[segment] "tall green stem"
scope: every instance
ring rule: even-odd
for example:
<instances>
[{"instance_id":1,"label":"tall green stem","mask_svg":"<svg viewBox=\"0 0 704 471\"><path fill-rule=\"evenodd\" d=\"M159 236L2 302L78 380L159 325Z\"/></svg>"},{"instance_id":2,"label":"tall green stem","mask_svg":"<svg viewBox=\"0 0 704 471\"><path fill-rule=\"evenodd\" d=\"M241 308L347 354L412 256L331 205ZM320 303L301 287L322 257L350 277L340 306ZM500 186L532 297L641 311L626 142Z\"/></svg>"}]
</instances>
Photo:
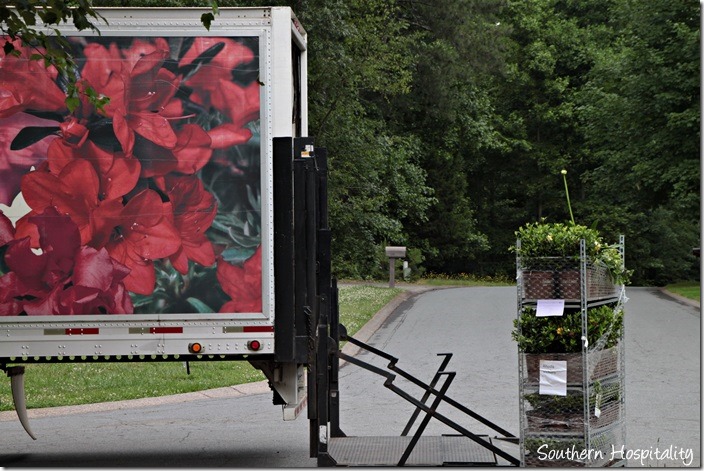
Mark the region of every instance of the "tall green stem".
<instances>
[{"instance_id":1,"label":"tall green stem","mask_svg":"<svg viewBox=\"0 0 704 471\"><path fill-rule=\"evenodd\" d=\"M575 222L571 206L569 194L568 186L566 178L567 171L564 169L560 172L562 173L565 189L566 198L572 224L575 225Z\"/></svg>"}]
</instances>

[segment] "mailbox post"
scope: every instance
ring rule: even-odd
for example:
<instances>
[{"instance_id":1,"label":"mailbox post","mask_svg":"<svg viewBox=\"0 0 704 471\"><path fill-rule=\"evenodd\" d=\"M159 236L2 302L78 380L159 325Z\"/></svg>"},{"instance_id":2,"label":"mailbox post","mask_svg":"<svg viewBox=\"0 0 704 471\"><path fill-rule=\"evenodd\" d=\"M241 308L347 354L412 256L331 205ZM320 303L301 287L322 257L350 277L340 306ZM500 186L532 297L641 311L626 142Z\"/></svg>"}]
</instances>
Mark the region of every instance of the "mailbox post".
<instances>
[{"instance_id":1,"label":"mailbox post","mask_svg":"<svg viewBox=\"0 0 704 471\"><path fill-rule=\"evenodd\" d=\"M389 260L389 287L392 288L395 286L395 263L396 259L400 258L404 258L406 255L406 247L402 246L388 246L385 248L385 252Z\"/></svg>"}]
</instances>

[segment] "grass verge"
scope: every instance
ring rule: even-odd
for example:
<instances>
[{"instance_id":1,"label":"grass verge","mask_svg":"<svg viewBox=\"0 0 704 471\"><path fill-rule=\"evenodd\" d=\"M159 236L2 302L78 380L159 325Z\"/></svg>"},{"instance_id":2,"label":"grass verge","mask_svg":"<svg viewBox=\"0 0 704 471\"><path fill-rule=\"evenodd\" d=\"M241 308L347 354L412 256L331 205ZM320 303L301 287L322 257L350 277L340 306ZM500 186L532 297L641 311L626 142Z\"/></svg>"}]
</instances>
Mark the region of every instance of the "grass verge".
<instances>
[{"instance_id":1,"label":"grass verge","mask_svg":"<svg viewBox=\"0 0 704 471\"><path fill-rule=\"evenodd\" d=\"M37 408L63 406L152 397L191 392L263 380L263 374L244 361L199 361L190 363L190 375L182 361L157 363L64 363L27 365L25 384L28 408ZM380 309L403 290L360 285L340 287L339 299L341 323L346 326L350 334L354 334ZM13 410L9 379L0 383L0 410Z\"/></svg>"},{"instance_id":2,"label":"grass verge","mask_svg":"<svg viewBox=\"0 0 704 471\"><path fill-rule=\"evenodd\" d=\"M695 281L689 281L685 282L680 282L667 285L664 288L671 292L687 298L701 302L700 283Z\"/></svg>"},{"instance_id":3,"label":"grass verge","mask_svg":"<svg viewBox=\"0 0 704 471\"><path fill-rule=\"evenodd\" d=\"M419 284L433 286L466 286L470 287L475 286L506 286L515 285L515 280L511 280L506 277L478 277L474 275L461 273L452 275L436 274L431 273L416 282Z\"/></svg>"}]
</instances>

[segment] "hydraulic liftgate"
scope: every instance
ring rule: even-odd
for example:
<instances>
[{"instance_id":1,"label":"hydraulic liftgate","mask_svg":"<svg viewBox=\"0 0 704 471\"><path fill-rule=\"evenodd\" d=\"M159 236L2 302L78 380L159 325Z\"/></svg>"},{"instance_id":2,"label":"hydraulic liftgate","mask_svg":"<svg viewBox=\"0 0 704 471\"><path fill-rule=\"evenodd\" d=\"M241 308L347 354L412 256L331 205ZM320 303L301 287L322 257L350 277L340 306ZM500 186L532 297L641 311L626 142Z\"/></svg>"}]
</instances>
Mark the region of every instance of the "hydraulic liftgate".
<instances>
[{"instance_id":1,"label":"hydraulic liftgate","mask_svg":"<svg viewBox=\"0 0 704 471\"><path fill-rule=\"evenodd\" d=\"M310 421L310 457L317 457L319 466L401 466L405 465L428 466L452 465L467 466L492 466L500 464L519 465L520 460L494 444L488 436L474 434L449 417L438 412L440 404L451 405L457 413L470 417L498 433L494 439L518 445L517 437L449 397L447 393L456 373L445 370L453 354L443 352L441 365L428 385L396 366L398 359L347 335L345 327L340 325L336 281L331 276L330 237L327 202L327 155L325 149L313 149L312 140L296 140L294 147L300 149L309 144L304 158L294 159L292 168L294 184L293 194L296 273L294 285L301 291L295 297L296 313L306 320L308 338L296 337L307 344L308 417ZM385 377L384 386L415 406L415 410L400 436L376 437L369 436L347 437L340 427L340 402L339 377L340 359ZM342 339L389 361L386 370L341 352L339 344ZM425 438L423 434L432 417L454 430L456 434ZM421 399L415 398L393 383L398 375L424 390ZM411 436L411 430L421 415L420 422ZM303 276L306 280L302 283L298 282Z\"/></svg>"}]
</instances>

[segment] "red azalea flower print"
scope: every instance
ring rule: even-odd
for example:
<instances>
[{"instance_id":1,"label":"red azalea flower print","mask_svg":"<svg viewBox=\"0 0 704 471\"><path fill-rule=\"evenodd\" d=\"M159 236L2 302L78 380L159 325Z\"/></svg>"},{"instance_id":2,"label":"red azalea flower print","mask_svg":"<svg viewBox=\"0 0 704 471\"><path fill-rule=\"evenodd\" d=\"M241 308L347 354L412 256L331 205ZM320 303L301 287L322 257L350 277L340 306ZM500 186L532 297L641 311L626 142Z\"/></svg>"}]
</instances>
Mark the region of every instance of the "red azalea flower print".
<instances>
[{"instance_id":1,"label":"red azalea flower print","mask_svg":"<svg viewBox=\"0 0 704 471\"><path fill-rule=\"evenodd\" d=\"M232 70L241 65L251 62L255 56L251 49L239 42L229 38L219 37L199 37L194 39L191 47L184 55L179 62L179 66L183 66L191 64L194 60L215 46L222 45L221 51L212 59L210 63L213 67L206 70L202 69L194 74L188 81L189 86L202 89L208 89L214 87L213 80L232 80Z\"/></svg>"},{"instance_id":2,"label":"red azalea flower print","mask_svg":"<svg viewBox=\"0 0 704 471\"><path fill-rule=\"evenodd\" d=\"M179 235L172 222L173 217L171 205L163 202L159 194L152 190L142 190L124 206L121 197L109 200L100 200L100 180L92 165L87 160L77 159L66 165L57 177L47 171L35 171L25 176L23 187L26 201L34 211L18 221L17 226L19 235L33 235L32 216L45 208L55 208L59 213L69 216L78 227L81 238L79 243L99 249L105 246L110 256L131 270L125 281L125 286L131 291L141 294L152 294L155 281L153 260L168 257L175 253L181 245ZM36 235L32 238L36 247Z\"/></svg>"},{"instance_id":3,"label":"red azalea flower print","mask_svg":"<svg viewBox=\"0 0 704 471\"><path fill-rule=\"evenodd\" d=\"M14 240L15 234L15 230L9 218L0 210L0 247L7 245L10 241Z\"/></svg>"},{"instance_id":4,"label":"red azalea flower print","mask_svg":"<svg viewBox=\"0 0 704 471\"><path fill-rule=\"evenodd\" d=\"M182 245L179 233L173 224L173 211L170 203L164 203L158 193L152 190L144 190L131 199L120 213L112 230L110 239L106 246L107 250L111 257L132 270L125 279L125 287L131 292L148 295L153 292L156 279L153 262L155 260L169 257L177 252Z\"/></svg>"},{"instance_id":5,"label":"red azalea flower print","mask_svg":"<svg viewBox=\"0 0 704 471\"><path fill-rule=\"evenodd\" d=\"M11 150L11 144L21 130L28 127L56 127L57 122L40 118L25 113L19 112L5 118L0 118L0 182L0 203L10 205L19 192L21 179L31 168L46 160L47 148L56 136L49 136L20 150Z\"/></svg>"},{"instance_id":6,"label":"red azalea flower print","mask_svg":"<svg viewBox=\"0 0 704 471\"><path fill-rule=\"evenodd\" d=\"M113 127L116 135L122 146L124 152L128 155L132 154L135 140L135 133L158 145L170 149L176 145L177 137L168 117L161 114L168 102L174 95L178 88L178 78L172 73L165 69L161 68L161 62L150 61L147 56L144 60L155 68L140 75L131 75L125 89L124 102L116 101L113 117ZM163 54L152 53L163 61Z\"/></svg>"},{"instance_id":7,"label":"red azalea flower print","mask_svg":"<svg viewBox=\"0 0 704 471\"><path fill-rule=\"evenodd\" d=\"M17 222L17 231L23 236L32 234L32 228L25 227L32 215L42 212L47 208L54 208L61 214L69 216L78 227L81 237L81 244L89 244L100 248L112 229L112 221L116 220L123 207L121 196L110 200L101 200L101 183L97 172L89 161L82 159L76 159L64 166L59 174L55 175L50 172L47 164L24 176L22 180L22 191L26 202L33 211ZM37 247L37 241L33 238L33 245Z\"/></svg>"},{"instance_id":8,"label":"red azalea flower print","mask_svg":"<svg viewBox=\"0 0 704 471\"><path fill-rule=\"evenodd\" d=\"M235 266L219 258L217 268L217 278L226 294L231 297L231 301L226 302L218 312L222 313L255 312L262 312L262 259L261 246L259 246L253 256L244 262L243 266Z\"/></svg>"},{"instance_id":9,"label":"red azalea flower print","mask_svg":"<svg viewBox=\"0 0 704 471\"><path fill-rule=\"evenodd\" d=\"M244 64L256 64L256 54L241 42L226 38L205 37L183 42L189 47L172 52L166 38L98 40L83 38L75 40L82 87L90 86L111 99L103 109L97 109L83 96L80 108L69 114L53 68L44 68L42 62L28 61L30 51L21 49L21 58L0 56L0 187L0 203L10 204L20 191L31 211L14 224L0 212L0 242L9 271L0 277L0 315L23 315L126 313L134 311L130 294L152 295L158 275L187 284L192 275L194 290L217 280L232 300L212 307L221 312L262 312L262 249L238 266L217 257L211 237L229 247L235 243L210 231L219 209L227 213L232 198L243 197L239 179L234 186L223 183L221 164L242 175L247 185L259 185L259 174L240 168L230 160L237 152L231 148L249 142L253 132L245 126L259 118L259 82L243 85L235 82ZM173 291L164 312L180 303L178 290ZM182 56L176 64L173 60L175 52ZM245 153L255 153L256 142ZM256 231L247 241L256 241Z\"/></svg>"},{"instance_id":10,"label":"red azalea flower print","mask_svg":"<svg viewBox=\"0 0 704 471\"><path fill-rule=\"evenodd\" d=\"M207 164L212 154L211 143L211 138L201 127L194 124L186 124L177 133L177 143L171 150L157 145L153 142L142 138L137 138L134 147L136 155L148 155L150 159L141 159L142 165L141 177L146 178L163 176L173 172L178 172L186 174L193 174Z\"/></svg>"},{"instance_id":11,"label":"red azalea flower print","mask_svg":"<svg viewBox=\"0 0 704 471\"><path fill-rule=\"evenodd\" d=\"M231 81L220 80L217 86L211 92L211 99L217 103L222 103L221 107L225 110L231 121L233 127L241 127L249 122L259 118L260 106L260 97L259 93L260 85L256 81L245 87L243 87Z\"/></svg>"},{"instance_id":12,"label":"red azalea flower print","mask_svg":"<svg viewBox=\"0 0 704 471\"><path fill-rule=\"evenodd\" d=\"M109 257L107 250L81 246L79 230L69 217L60 215L56 210L49 208L43 213L29 219L38 229L42 254L34 254L28 238L10 241L5 256L5 262L11 271L0 278L0 315L60 315L114 313L133 313L132 301L122 282L129 272L127 268Z\"/></svg>"},{"instance_id":13,"label":"red azalea flower print","mask_svg":"<svg viewBox=\"0 0 704 471\"><path fill-rule=\"evenodd\" d=\"M214 38L196 38L192 46L178 64L183 67L190 64L204 52L217 45L222 44L222 50L215 55L209 64L184 81L194 91L189 98L207 109L212 108L222 111L231 121L209 130L214 150L246 143L251 137L251 132L242 126L259 117L260 104L259 93L259 85L256 81L244 88L232 81L232 70L239 66L251 62L254 58L254 54L249 48L238 42L228 38L212 37Z\"/></svg>"},{"instance_id":14,"label":"red azalea flower print","mask_svg":"<svg viewBox=\"0 0 704 471\"><path fill-rule=\"evenodd\" d=\"M205 266L212 266L215 262L215 255L212 244L205 234L206 230L210 227L217 213L217 206L213 195L204 189L201 180L194 176L167 176L163 184L164 190L168 196L173 208L174 225L179 233L181 244L180 249L170 257L171 264L181 273L185 275L188 271L188 259Z\"/></svg>"},{"instance_id":15,"label":"red azalea flower print","mask_svg":"<svg viewBox=\"0 0 704 471\"><path fill-rule=\"evenodd\" d=\"M173 73L162 67L164 60L169 57L168 43L162 38L158 38L153 44L142 41L134 41L130 49L121 50L113 43L109 49L97 44L90 44L83 50L88 60L82 71L82 77L93 86L96 91L110 97L111 101L105 108L105 112L113 121L113 129L125 155L133 155L136 134L166 149L172 149L177 144L177 136L169 121L171 117L164 113L169 102L174 96L179 87L180 79ZM144 159L150 159L149 155L143 155Z\"/></svg>"},{"instance_id":16,"label":"red azalea flower print","mask_svg":"<svg viewBox=\"0 0 704 471\"><path fill-rule=\"evenodd\" d=\"M99 178L99 188L98 197L101 201L119 198L129 193L136 185L140 175L141 167L138 159L126 158L122 152L112 152L104 150L93 142L87 139L89 134L88 129L73 117L60 124L60 134L62 138L52 142L47 151L47 160L51 173L59 176L67 164L77 160L84 160L90 162Z\"/></svg>"}]
</instances>

